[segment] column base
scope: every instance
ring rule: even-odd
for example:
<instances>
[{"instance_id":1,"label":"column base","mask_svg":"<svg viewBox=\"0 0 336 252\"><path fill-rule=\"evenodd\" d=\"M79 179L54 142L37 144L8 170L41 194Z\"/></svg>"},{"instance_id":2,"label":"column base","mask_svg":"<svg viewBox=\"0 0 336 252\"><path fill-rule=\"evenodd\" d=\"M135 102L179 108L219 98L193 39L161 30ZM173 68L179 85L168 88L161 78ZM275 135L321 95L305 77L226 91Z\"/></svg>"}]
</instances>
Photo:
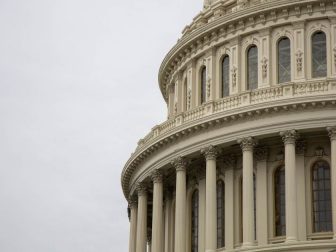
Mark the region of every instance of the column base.
<instances>
[{"instance_id":1,"label":"column base","mask_svg":"<svg viewBox=\"0 0 336 252\"><path fill-rule=\"evenodd\" d=\"M243 248L248 248L253 247L257 244L254 242L243 242L242 247Z\"/></svg>"},{"instance_id":2,"label":"column base","mask_svg":"<svg viewBox=\"0 0 336 252\"><path fill-rule=\"evenodd\" d=\"M286 237L285 243L293 243L298 242L297 238L295 237Z\"/></svg>"}]
</instances>

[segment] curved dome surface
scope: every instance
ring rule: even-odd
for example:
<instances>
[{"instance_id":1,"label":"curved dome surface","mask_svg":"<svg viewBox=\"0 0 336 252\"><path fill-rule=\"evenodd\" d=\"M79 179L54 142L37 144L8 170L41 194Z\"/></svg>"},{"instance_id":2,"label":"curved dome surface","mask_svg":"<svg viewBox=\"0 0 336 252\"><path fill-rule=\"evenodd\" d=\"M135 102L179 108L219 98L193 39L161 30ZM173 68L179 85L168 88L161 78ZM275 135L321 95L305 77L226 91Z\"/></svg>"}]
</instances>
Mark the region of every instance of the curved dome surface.
<instances>
[{"instance_id":1,"label":"curved dome surface","mask_svg":"<svg viewBox=\"0 0 336 252\"><path fill-rule=\"evenodd\" d=\"M159 87L168 106L168 120L152 129L150 133L140 140L137 148L125 165L121 178L122 187L130 209L130 252L145 252L148 248L155 252L236 251L332 251L336 245L336 1L312 0L209 0L204 2L204 8L183 31L182 36L164 58L159 71Z\"/></svg>"}]
</instances>

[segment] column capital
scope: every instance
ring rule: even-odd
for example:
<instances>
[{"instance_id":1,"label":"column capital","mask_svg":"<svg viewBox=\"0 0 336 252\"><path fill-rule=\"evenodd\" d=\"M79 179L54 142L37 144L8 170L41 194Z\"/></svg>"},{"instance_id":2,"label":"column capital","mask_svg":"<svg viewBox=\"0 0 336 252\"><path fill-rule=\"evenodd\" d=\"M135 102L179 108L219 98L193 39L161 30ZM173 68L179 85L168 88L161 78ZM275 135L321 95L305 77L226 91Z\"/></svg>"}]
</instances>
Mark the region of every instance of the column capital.
<instances>
[{"instance_id":1,"label":"column capital","mask_svg":"<svg viewBox=\"0 0 336 252\"><path fill-rule=\"evenodd\" d=\"M206 147L202 149L201 148L201 153L205 156L206 160L215 160L218 154L218 152L217 148L212 145L211 145L207 147Z\"/></svg>"},{"instance_id":2,"label":"column capital","mask_svg":"<svg viewBox=\"0 0 336 252\"><path fill-rule=\"evenodd\" d=\"M151 174L151 178L154 184L157 183L162 183L162 178L163 176L161 171L157 169L155 169Z\"/></svg>"},{"instance_id":3,"label":"column capital","mask_svg":"<svg viewBox=\"0 0 336 252\"><path fill-rule=\"evenodd\" d=\"M130 209L134 209L138 207L138 202L136 198L132 197L128 202L129 207Z\"/></svg>"},{"instance_id":4,"label":"column capital","mask_svg":"<svg viewBox=\"0 0 336 252\"><path fill-rule=\"evenodd\" d=\"M171 164L175 167L176 171L176 172L181 171L185 171L186 169L187 163L185 159L186 158L184 158L180 156L175 159L171 161Z\"/></svg>"},{"instance_id":5,"label":"column capital","mask_svg":"<svg viewBox=\"0 0 336 252\"><path fill-rule=\"evenodd\" d=\"M336 126L332 126L334 127L327 127L328 134L331 140L336 140Z\"/></svg>"},{"instance_id":6,"label":"column capital","mask_svg":"<svg viewBox=\"0 0 336 252\"><path fill-rule=\"evenodd\" d=\"M256 148L255 152L255 156L257 161L266 161L268 156L268 148L266 146L262 146L264 147Z\"/></svg>"},{"instance_id":7,"label":"column capital","mask_svg":"<svg viewBox=\"0 0 336 252\"><path fill-rule=\"evenodd\" d=\"M280 135L284 144L295 144L296 141L299 137L299 135L296 130L292 129L294 130L290 130L282 131L281 130Z\"/></svg>"},{"instance_id":8,"label":"column capital","mask_svg":"<svg viewBox=\"0 0 336 252\"><path fill-rule=\"evenodd\" d=\"M244 138L238 139L237 141L243 151L252 151L255 146L257 145L257 141L252 137L246 137Z\"/></svg>"},{"instance_id":9,"label":"column capital","mask_svg":"<svg viewBox=\"0 0 336 252\"><path fill-rule=\"evenodd\" d=\"M146 196L147 194L147 188L145 184L143 182L139 182L138 184L137 182L136 189L138 196Z\"/></svg>"}]
</instances>

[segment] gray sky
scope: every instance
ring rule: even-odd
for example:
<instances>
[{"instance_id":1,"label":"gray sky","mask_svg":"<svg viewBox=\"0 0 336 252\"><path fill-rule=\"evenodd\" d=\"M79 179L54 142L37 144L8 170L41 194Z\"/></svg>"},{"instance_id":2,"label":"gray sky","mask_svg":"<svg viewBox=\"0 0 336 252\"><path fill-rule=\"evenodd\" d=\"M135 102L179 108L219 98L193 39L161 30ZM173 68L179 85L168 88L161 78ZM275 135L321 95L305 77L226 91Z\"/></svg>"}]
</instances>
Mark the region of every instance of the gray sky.
<instances>
[{"instance_id":1,"label":"gray sky","mask_svg":"<svg viewBox=\"0 0 336 252\"><path fill-rule=\"evenodd\" d=\"M134 150L138 139L144 136L155 125L166 119L166 109L157 84L157 72L162 59L178 38L182 30L201 9L202 0L128 0L117 1L113 0L0 0L0 252L84 252L127 251L129 226L126 211L127 203L121 191L120 174L124 164Z\"/></svg>"}]
</instances>

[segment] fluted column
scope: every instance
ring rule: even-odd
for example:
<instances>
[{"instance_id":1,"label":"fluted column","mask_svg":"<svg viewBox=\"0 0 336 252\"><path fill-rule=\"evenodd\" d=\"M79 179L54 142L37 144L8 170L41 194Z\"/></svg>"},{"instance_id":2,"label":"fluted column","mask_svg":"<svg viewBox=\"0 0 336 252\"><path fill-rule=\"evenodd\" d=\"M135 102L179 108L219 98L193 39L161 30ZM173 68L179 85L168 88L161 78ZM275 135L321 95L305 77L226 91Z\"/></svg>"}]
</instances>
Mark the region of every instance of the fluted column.
<instances>
[{"instance_id":1,"label":"fluted column","mask_svg":"<svg viewBox=\"0 0 336 252\"><path fill-rule=\"evenodd\" d=\"M329 127L327 128L331 142L331 186L332 206L332 212L333 230L333 234L334 232L333 238L335 241L336 237L336 126L334 127Z\"/></svg>"},{"instance_id":2,"label":"fluted column","mask_svg":"<svg viewBox=\"0 0 336 252\"><path fill-rule=\"evenodd\" d=\"M160 171L156 170L152 173L153 187L153 204L152 225L152 250L156 252L163 252L163 242L162 238L163 238L162 234L163 230L163 192L162 175Z\"/></svg>"},{"instance_id":3,"label":"fluted column","mask_svg":"<svg viewBox=\"0 0 336 252\"><path fill-rule=\"evenodd\" d=\"M175 248L174 252L185 252L186 244L186 206L186 164L185 160L181 157L180 157L172 161L172 165L176 168L176 202L175 209L176 207L175 220Z\"/></svg>"},{"instance_id":4,"label":"fluted column","mask_svg":"<svg viewBox=\"0 0 336 252\"><path fill-rule=\"evenodd\" d=\"M146 252L147 238L147 193L145 185L141 183L137 185L138 201L138 208L137 227L136 252Z\"/></svg>"},{"instance_id":5,"label":"fluted column","mask_svg":"<svg viewBox=\"0 0 336 252\"><path fill-rule=\"evenodd\" d=\"M285 146L285 192L286 214L286 242L293 242L297 241L297 235L298 231L297 222L297 204L296 199L297 201L296 168L296 162L295 143L298 136L297 132L294 130L289 130L280 133Z\"/></svg>"},{"instance_id":6,"label":"fluted column","mask_svg":"<svg viewBox=\"0 0 336 252\"><path fill-rule=\"evenodd\" d=\"M251 137L248 137L238 140L242 149L243 155L243 178L242 183L243 199L242 203L243 221L243 247L248 247L254 245L255 236L254 232L255 230L254 225L255 227L254 218L254 201L253 166L253 149L256 144L255 140Z\"/></svg>"},{"instance_id":7,"label":"fluted column","mask_svg":"<svg viewBox=\"0 0 336 252\"><path fill-rule=\"evenodd\" d=\"M201 151L204 155L206 159L206 214L205 218L206 222L205 229L205 252L211 252L216 250L217 228L217 216L216 185L216 163L217 151L214 146L209 146Z\"/></svg>"},{"instance_id":8,"label":"fluted column","mask_svg":"<svg viewBox=\"0 0 336 252\"><path fill-rule=\"evenodd\" d=\"M136 242L137 224L137 201L133 199L132 198L129 202L129 206L131 211L130 216L130 228L129 245L129 252L136 252Z\"/></svg>"}]
</instances>

